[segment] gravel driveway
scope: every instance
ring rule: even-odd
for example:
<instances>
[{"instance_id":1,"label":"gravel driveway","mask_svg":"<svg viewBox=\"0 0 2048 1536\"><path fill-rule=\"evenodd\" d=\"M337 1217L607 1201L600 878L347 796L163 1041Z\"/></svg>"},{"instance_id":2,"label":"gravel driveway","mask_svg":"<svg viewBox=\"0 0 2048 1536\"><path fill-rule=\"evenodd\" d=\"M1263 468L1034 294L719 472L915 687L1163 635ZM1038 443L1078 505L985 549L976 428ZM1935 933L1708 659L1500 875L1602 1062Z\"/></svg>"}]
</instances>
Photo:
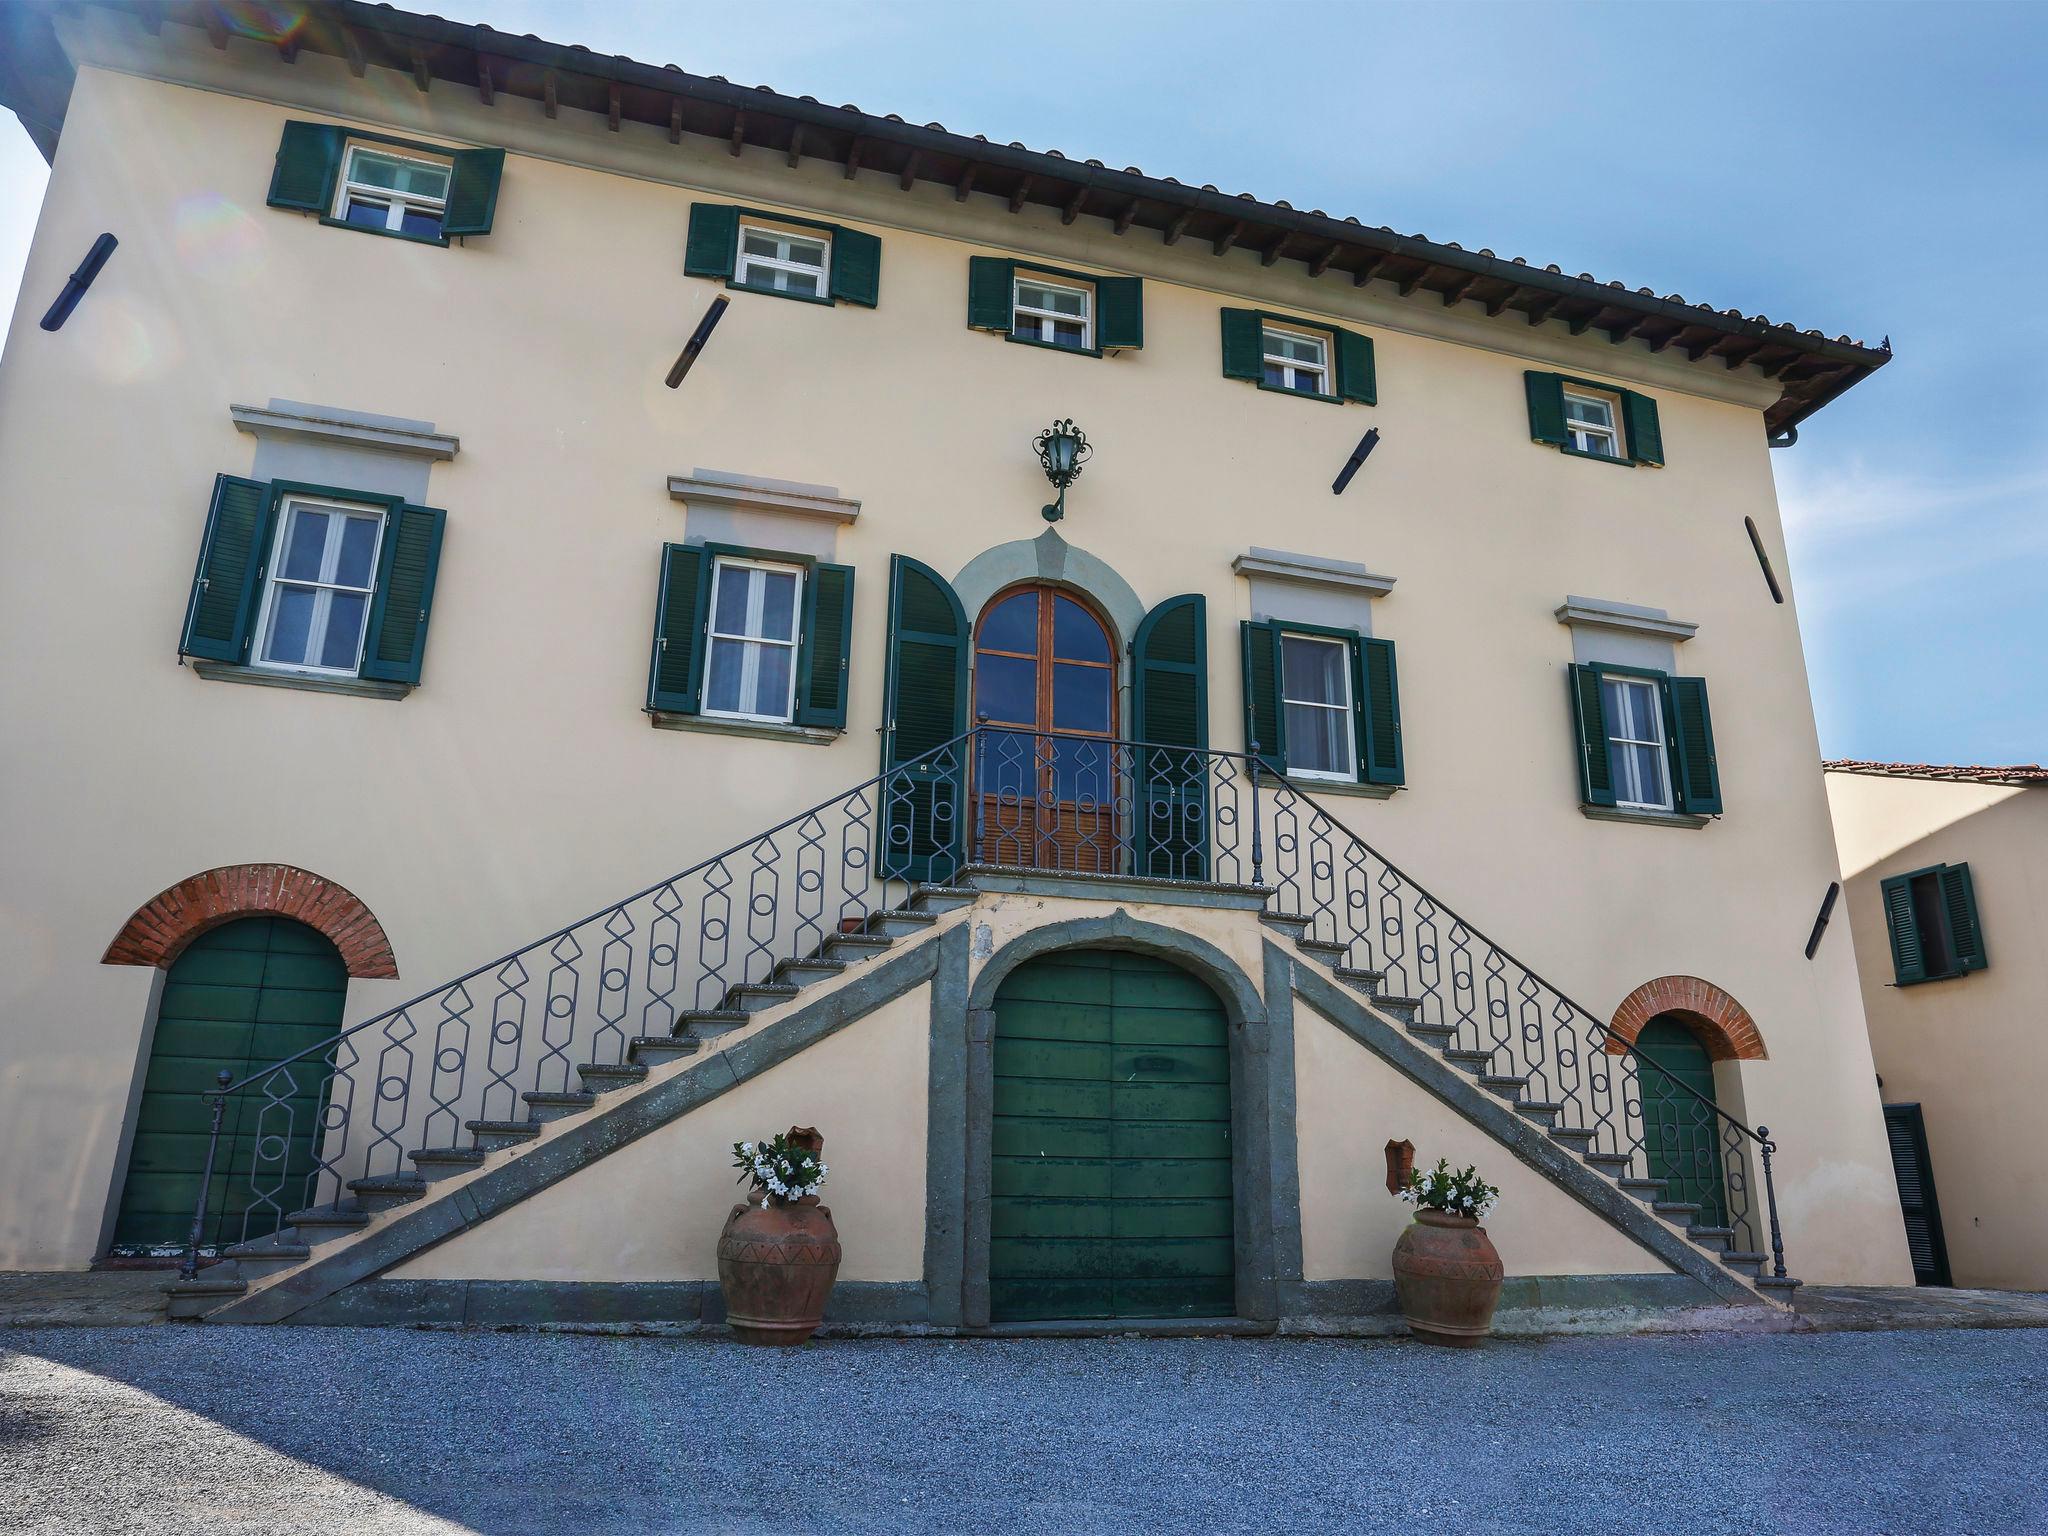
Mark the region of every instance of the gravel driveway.
<instances>
[{"instance_id":1,"label":"gravel driveway","mask_svg":"<svg viewBox=\"0 0 2048 1536\"><path fill-rule=\"evenodd\" d=\"M786 1354L719 1340L353 1330L161 1328L0 1332L0 1528L12 1532L483 1533L1119 1531L1568 1532L1999 1533L2048 1532L2048 1333L2036 1331L1565 1339L1453 1354L1405 1341L1251 1340L831 1341Z\"/></svg>"}]
</instances>

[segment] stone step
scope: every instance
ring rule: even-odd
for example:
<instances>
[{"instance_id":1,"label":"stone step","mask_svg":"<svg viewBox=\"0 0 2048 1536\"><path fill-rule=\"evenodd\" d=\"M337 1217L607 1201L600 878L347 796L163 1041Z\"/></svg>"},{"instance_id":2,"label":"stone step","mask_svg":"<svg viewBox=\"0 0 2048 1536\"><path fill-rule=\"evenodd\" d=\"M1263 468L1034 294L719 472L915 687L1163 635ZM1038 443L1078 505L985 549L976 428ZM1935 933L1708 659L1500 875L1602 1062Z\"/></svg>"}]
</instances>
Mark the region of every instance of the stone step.
<instances>
[{"instance_id":1,"label":"stone step","mask_svg":"<svg viewBox=\"0 0 2048 1536\"><path fill-rule=\"evenodd\" d=\"M979 895L976 889L936 885L920 885L913 890L906 904L910 909L940 914L959 909L973 903Z\"/></svg>"},{"instance_id":2,"label":"stone step","mask_svg":"<svg viewBox=\"0 0 2048 1536\"><path fill-rule=\"evenodd\" d=\"M1556 1116L1566 1107L1561 1103L1550 1101L1522 1101L1515 1106L1522 1115L1547 1131L1555 1122Z\"/></svg>"},{"instance_id":3,"label":"stone step","mask_svg":"<svg viewBox=\"0 0 2048 1536\"><path fill-rule=\"evenodd\" d=\"M629 1043L627 1053L632 1062L658 1067L695 1054L701 1049L701 1041L688 1035L634 1037Z\"/></svg>"},{"instance_id":4,"label":"stone step","mask_svg":"<svg viewBox=\"0 0 2048 1536\"><path fill-rule=\"evenodd\" d=\"M165 1288L167 1296L167 1316L172 1320L186 1320L198 1318L230 1299L246 1294L249 1288L248 1281L237 1274L208 1279L211 1270L202 1270L199 1277L193 1280L178 1280ZM214 1268L226 1269L232 1266L222 1265Z\"/></svg>"},{"instance_id":5,"label":"stone step","mask_svg":"<svg viewBox=\"0 0 2048 1536\"><path fill-rule=\"evenodd\" d=\"M1763 1267L1768 1261L1768 1255L1762 1253L1729 1251L1719 1255L1720 1261L1728 1268L1753 1280L1761 1277Z\"/></svg>"},{"instance_id":6,"label":"stone step","mask_svg":"<svg viewBox=\"0 0 2048 1536\"><path fill-rule=\"evenodd\" d=\"M465 1122L465 1128L471 1132L476 1149L486 1153L531 1141L539 1135L540 1127L530 1120L512 1121L473 1120Z\"/></svg>"},{"instance_id":7,"label":"stone step","mask_svg":"<svg viewBox=\"0 0 2048 1536\"><path fill-rule=\"evenodd\" d=\"M527 1092L520 1096L528 1106L530 1119L539 1125L562 1119L581 1113L596 1103L596 1093L577 1091Z\"/></svg>"},{"instance_id":8,"label":"stone step","mask_svg":"<svg viewBox=\"0 0 2048 1536\"><path fill-rule=\"evenodd\" d=\"M866 930L869 934L892 939L905 939L919 936L937 922L937 914L898 908L872 914L866 923Z\"/></svg>"},{"instance_id":9,"label":"stone step","mask_svg":"<svg viewBox=\"0 0 2048 1536\"><path fill-rule=\"evenodd\" d=\"M821 953L827 959L853 965L870 960L890 947L892 941L882 935L863 933L833 935L821 945Z\"/></svg>"},{"instance_id":10,"label":"stone step","mask_svg":"<svg viewBox=\"0 0 2048 1536\"><path fill-rule=\"evenodd\" d=\"M1370 997L1375 995L1384 978L1384 972L1365 968L1339 965L1335 969L1335 974L1339 980Z\"/></svg>"},{"instance_id":11,"label":"stone step","mask_svg":"<svg viewBox=\"0 0 2048 1536\"><path fill-rule=\"evenodd\" d=\"M1496 1095L1512 1103L1518 1100L1529 1080L1528 1075L1516 1074L1482 1073L1478 1079L1480 1085Z\"/></svg>"},{"instance_id":12,"label":"stone step","mask_svg":"<svg viewBox=\"0 0 2048 1536\"><path fill-rule=\"evenodd\" d=\"M693 1010L679 1015L676 1026L677 1035L687 1034L694 1041L703 1043L746 1026L750 1021L750 1015L746 1011L727 1009L713 1010Z\"/></svg>"},{"instance_id":13,"label":"stone step","mask_svg":"<svg viewBox=\"0 0 2048 1536\"><path fill-rule=\"evenodd\" d=\"M1788 1300L1791 1293L1804 1283L1797 1278L1789 1276L1759 1275L1754 1282L1760 1289L1782 1292Z\"/></svg>"},{"instance_id":14,"label":"stone step","mask_svg":"<svg viewBox=\"0 0 2048 1536\"><path fill-rule=\"evenodd\" d=\"M1443 1050L1443 1057L1469 1074L1476 1077L1484 1073L1491 1063L1495 1053L1493 1049L1476 1050L1455 1047Z\"/></svg>"},{"instance_id":15,"label":"stone step","mask_svg":"<svg viewBox=\"0 0 2048 1536\"><path fill-rule=\"evenodd\" d=\"M1581 1127L1567 1127L1553 1126L1548 1133L1551 1139L1569 1146L1575 1151L1583 1155L1598 1134L1595 1130Z\"/></svg>"},{"instance_id":16,"label":"stone step","mask_svg":"<svg viewBox=\"0 0 2048 1536\"><path fill-rule=\"evenodd\" d=\"M579 1077L585 1089L596 1094L602 1094L637 1084L647 1077L649 1070L647 1065L638 1063L616 1064L586 1063L578 1066Z\"/></svg>"},{"instance_id":17,"label":"stone step","mask_svg":"<svg viewBox=\"0 0 2048 1536\"><path fill-rule=\"evenodd\" d=\"M274 1237L256 1242L238 1244L223 1250L220 1257L233 1262L244 1281L254 1281L295 1266L311 1256L312 1249L308 1243L282 1241Z\"/></svg>"},{"instance_id":18,"label":"stone step","mask_svg":"<svg viewBox=\"0 0 2048 1536\"><path fill-rule=\"evenodd\" d=\"M1407 1026L1413 1027L1419 1017L1423 999L1384 993L1376 993L1373 998L1373 1006Z\"/></svg>"},{"instance_id":19,"label":"stone step","mask_svg":"<svg viewBox=\"0 0 2048 1536\"><path fill-rule=\"evenodd\" d=\"M1694 1202L1657 1200L1651 1202L1651 1208L1654 1213L1689 1225L1691 1218L1699 1214L1701 1206Z\"/></svg>"},{"instance_id":20,"label":"stone step","mask_svg":"<svg viewBox=\"0 0 2048 1536\"><path fill-rule=\"evenodd\" d=\"M1619 1152L1589 1151L1583 1154L1583 1161L1612 1177L1621 1177L1634 1161L1632 1154Z\"/></svg>"},{"instance_id":21,"label":"stone step","mask_svg":"<svg viewBox=\"0 0 2048 1536\"><path fill-rule=\"evenodd\" d=\"M1261 914L1260 920L1263 924L1280 932L1287 937L1298 941L1307 931L1312 919L1301 914L1268 911Z\"/></svg>"},{"instance_id":22,"label":"stone step","mask_svg":"<svg viewBox=\"0 0 2048 1536\"><path fill-rule=\"evenodd\" d=\"M350 1181L347 1186L359 1207L373 1213L403 1205L421 1198L425 1191L425 1182L420 1176L403 1174L363 1178Z\"/></svg>"},{"instance_id":23,"label":"stone step","mask_svg":"<svg viewBox=\"0 0 2048 1536\"><path fill-rule=\"evenodd\" d=\"M1662 1179L1634 1177L1624 1177L1617 1180L1617 1185L1626 1192L1647 1203L1653 1202L1664 1191L1667 1181Z\"/></svg>"},{"instance_id":24,"label":"stone step","mask_svg":"<svg viewBox=\"0 0 2048 1536\"><path fill-rule=\"evenodd\" d=\"M1304 937L1295 940L1295 947L1322 963L1335 967L1348 953L1351 945L1341 941Z\"/></svg>"},{"instance_id":25,"label":"stone step","mask_svg":"<svg viewBox=\"0 0 2048 1536\"><path fill-rule=\"evenodd\" d=\"M844 972L848 967L848 962L815 956L781 961L773 970L772 979L779 983L802 987L830 979Z\"/></svg>"},{"instance_id":26,"label":"stone step","mask_svg":"<svg viewBox=\"0 0 2048 1536\"><path fill-rule=\"evenodd\" d=\"M371 1217L367 1211L342 1205L330 1205L293 1212L286 1219L298 1241L314 1246L333 1241L361 1230L370 1223Z\"/></svg>"},{"instance_id":27,"label":"stone step","mask_svg":"<svg viewBox=\"0 0 2048 1536\"><path fill-rule=\"evenodd\" d=\"M797 996L801 988L797 984L768 982L740 985L729 989L724 1000L726 1011L735 1010L747 1013L763 1011L777 1006Z\"/></svg>"},{"instance_id":28,"label":"stone step","mask_svg":"<svg viewBox=\"0 0 2048 1536\"><path fill-rule=\"evenodd\" d=\"M1733 1229L1728 1227L1704 1226L1695 1224L1688 1227L1687 1236L1694 1242L1711 1252L1718 1254L1727 1251L1733 1235Z\"/></svg>"},{"instance_id":29,"label":"stone step","mask_svg":"<svg viewBox=\"0 0 2048 1536\"><path fill-rule=\"evenodd\" d=\"M1404 1022L1404 1027L1408 1033L1440 1047L1447 1047L1457 1034L1457 1026L1444 1024L1422 1022L1411 1019Z\"/></svg>"},{"instance_id":30,"label":"stone step","mask_svg":"<svg viewBox=\"0 0 2048 1536\"><path fill-rule=\"evenodd\" d=\"M450 1147L416 1149L409 1156L423 1179L429 1183L460 1175L482 1165L488 1155L480 1146Z\"/></svg>"}]
</instances>

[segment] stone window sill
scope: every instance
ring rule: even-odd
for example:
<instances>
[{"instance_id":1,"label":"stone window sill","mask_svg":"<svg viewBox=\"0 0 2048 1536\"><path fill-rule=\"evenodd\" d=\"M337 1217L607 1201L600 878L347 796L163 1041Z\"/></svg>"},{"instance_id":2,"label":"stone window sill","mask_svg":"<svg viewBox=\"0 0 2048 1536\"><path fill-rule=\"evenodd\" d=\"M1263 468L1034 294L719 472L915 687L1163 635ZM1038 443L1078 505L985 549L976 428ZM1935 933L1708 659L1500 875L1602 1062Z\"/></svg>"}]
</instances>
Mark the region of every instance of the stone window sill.
<instances>
[{"instance_id":1,"label":"stone window sill","mask_svg":"<svg viewBox=\"0 0 2048 1536\"><path fill-rule=\"evenodd\" d=\"M839 729L725 719L658 710L649 711L650 721L655 728L790 742L797 744L830 746L845 733Z\"/></svg>"},{"instance_id":2,"label":"stone window sill","mask_svg":"<svg viewBox=\"0 0 2048 1536\"><path fill-rule=\"evenodd\" d=\"M1659 812L1581 804L1582 815L1592 820L1689 829L1705 828L1713 818L1708 816L1681 812Z\"/></svg>"},{"instance_id":3,"label":"stone window sill","mask_svg":"<svg viewBox=\"0 0 2048 1536\"><path fill-rule=\"evenodd\" d=\"M1336 795L1383 800L1390 799L1401 786L1356 782L1305 779L1290 776L1284 781L1291 787L1311 795Z\"/></svg>"},{"instance_id":4,"label":"stone window sill","mask_svg":"<svg viewBox=\"0 0 2048 1536\"><path fill-rule=\"evenodd\" d=\"M414 685L400 682L338 677L317 677L207 660L193 660L192 667L200 677L210 680L376 699L400 700L413 691Z\"/></svg>"}]
</instances>

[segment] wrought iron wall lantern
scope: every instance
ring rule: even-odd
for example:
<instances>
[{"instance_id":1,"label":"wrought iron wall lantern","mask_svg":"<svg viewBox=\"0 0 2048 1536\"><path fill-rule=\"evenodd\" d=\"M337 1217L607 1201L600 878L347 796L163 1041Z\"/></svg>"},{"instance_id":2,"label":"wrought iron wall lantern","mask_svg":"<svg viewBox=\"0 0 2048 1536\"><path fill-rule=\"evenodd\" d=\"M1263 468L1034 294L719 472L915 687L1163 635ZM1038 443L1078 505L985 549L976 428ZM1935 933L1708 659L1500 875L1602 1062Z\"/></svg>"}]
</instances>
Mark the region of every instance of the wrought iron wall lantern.
<instances>
[{"instance_id":1,"label":"wrought iron wall lantern","mask_svg":"<svg viewBox=\"0 0 2048 1536\"><path fill-rule=\"evenodd\" d=\"M1032 441L1047 480L1060 492L1056 501L1041 508L1045 521L1056 522L1063 518L1066 489L1080 476L1084 462L1092 455L1092 447L1081 430L1069 419L1060 419Z\"/></svg>"}]
</instances>

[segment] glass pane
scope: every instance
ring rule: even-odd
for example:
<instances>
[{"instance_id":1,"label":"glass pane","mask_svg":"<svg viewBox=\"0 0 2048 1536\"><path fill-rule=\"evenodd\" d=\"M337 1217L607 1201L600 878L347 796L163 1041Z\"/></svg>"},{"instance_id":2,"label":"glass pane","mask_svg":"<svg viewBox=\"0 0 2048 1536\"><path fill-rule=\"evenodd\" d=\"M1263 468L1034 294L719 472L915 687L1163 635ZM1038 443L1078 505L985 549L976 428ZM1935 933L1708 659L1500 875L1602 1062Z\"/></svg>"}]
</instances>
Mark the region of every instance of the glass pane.
<instances>
[{"instance_id":1,"label":"glass pane","mask_svg":"<svg viewBox=\"0 0 2048 1536\"><path fill-rule=\"evenodd\" d=\"M442 232L442 216L437 213L408 207L402 214L401 230L408 234L430 238L439 237Z\"/></svg>"},{"instance_id":2,"label":"glass pane","mask_svg":"<svg viewBox=\"0 0 2048 1536\"><path fill-rule=\"evenodd\" d=\"M1038 284L1019 281L1016 291L1016 302L1021 306L1037 309L1050 309L1054 307L1052 301L1053 295L1050 289Z\"/></svg>"},{"instance_id":3,"label":"glass pane","mask_svg":"<svg viewBox=\"0 0 2048 1536\"><path fill-rule=\"evenodd\" d=\"M1607 749L1610 781L1617 800L1624 801L1634 801L1639 797L1629 772L1631 764L1630 749L1610 739Z\"/></svg>"},{"instance_id":4,"label":"glass pane","mask_svg":"<svg viewBox=\"0 0 2048 1536\"><path fill-rule=\"evenodd\" d=\"M347 223L355 226L376 229L386 229L388 221L388 205L380 202L351 197L347 205L344 217Z\"/></svg>"},{"instance_id":5,"label":"glass pane","mask_svg":"<svg viewBox=\"0 0 2048 1536\"><path fill-rule=\"evenodd\" d=\"M746 621L751 584L763 573L744 567L721 565L717 571L713 629L721 634L738 635L749 633Z\"/></svg>"},{"instance_id":6,"label":"glass pane","mask_svg":"<svg viewBox=\"0 0 2048 1536\"><path fill-rule=\"evenodd\" d=\"M1110 689L1113 672L1110 668L1059 664L1053 668L1053 729L1108 732L1110 713Z\"/></svg>"},{"instance_id":7,"label":"glass pane","mask_svg":"<svg viewBox=\"0 0 2048 1536\"><path fill-rule=\"evenodd\" d=\"M1628 684L1616 679L1602 678L1601 685L1607 729L1610 738L1629 738L1631 704Z\"/></svg>"},{"instance_id":8,"label":"glass pane","mask_svg":"<svg viewBox=\"0 0 2048 1536\"><path fill-rule=\"evenodd\" d=\"M1036 724L1037 662L1011 657L983 655L978 660L976 683L976 711L994 722Z\"/></svg>"},{"instance_id":9,"label":"glass pane","mask_svg":"<svg viewBox=\"0 0 2048 1536\"><path fill-rule=\"evenodd\" d=\"M378 526L377 520L365 517L345 517L342 521L340 550L333 580L340 585L368 588L371 584L372 562Z\"/></svg>"},{"instance_id":10,"label":"glass pane","mask_svg":"<svg viewBox=\"0 0 2048 1536\"><path fill-rule=\"evenodd\" d=\"M1270 386L1283 389L1286 385L1286 369L1284 365L1269 362L1264 365L1264 382Z\"/></svg>"},{"instance_id":11,"label":"glass pane","mask_svg":"<svg viewBox=\"0 0 2048 1536\"><path fill-rule=\"evenodd\" d=\"M1345 672L1348 661L1347 648L1336 643L1291 635L1282 635L1282 693L1285 700L1348 705L1348 688ZM1289 754L1293 759L1293 736L1290 727Z\"/></svg>"},{"instance_id":12,"label":"glass pane","mask_svg":"<svg viewBox=\"0 0 2048 1536\"><path fill-rule=\"evenodd\" d=\"M712 643L706 674L704 705L707 709L736 713L742 709L741 678L746 648L741 642L716 639Z\"/></svg>"},{"instance_id":13,"label":"glass pane","mask_svg":"<svg viewBox=\"0 0 2048 1536\"><path fill-rule=\"evenodd\" d=\"M1609 428L1612 424L1611 404L1607 401L1574 397L1567 397L1565 402L1567 418Z\"/></svg>"},{"instance_id":14,"label":"glass pane","mask_svg":"<svg viewBox=\"0 0 2048 1536\"><path fill-rule=\"evenodd\" d=\"M1085 329L1079 324L1066 321L1054 321L1052 327L1052 340L1058 345L1079 349L1085 345Z\"/></svg>"},{"instance_id":15,"label":"glass pane","mask_svg":"<svg viewBox=\"0 0 2048 1536\"><path fill-rule=\"evenodd\" d=\"M779 717L785 716L789 713L791 670L795 652L791 646L753 646L758 666L754 699L748 707L751 713Z\"/></svg>"},{"instance_id":16,"label":"glass pane","mask_svg":"<svg viewBox=\"0 0 2048 1536\"><path fill-rule=\"evenodd\" d=\"M382 188L396 188L399 184L400 162L383 156L358 150L352 152L349 180L367 186Z\"/></svg>"},{"instance_id":17,"label":"glass pane","mask_svg":"<svg viewBox=\"0 0 2048 1536\"><path fill-rule=\"evenodd\" d=\"M749 231L744 238L743 248L747 254L773 258L777 252L777 243L774 239Z\"/></svg>"},{"instance_id":18,"label":"glass pane","mask_svg":"<svg viewBox=\"0 0 2048 1536\"><path fill-rule=\"evenodd\" d=\"M1038 593L1020 592L1001 601L984 619L978 644L989 649L1035 654L1037 650Z\"/></svg>"},{"instance_id":19,"label":"glass pane","mask_svg":"<svg viewBox=\"0 0 2048 1536\"><path fill-rule=\"evenodd\" d=\"M818 296L820 291L817 277L807 273L783 273L783 291L813 297Z\"/></svg>"},{"instance_id":20,"label":"glass pane","mask_svg":"<svg viewBox=\"0 0 2048 1536\"><path fill-rule=\"evenodd\" d=\"M1050 744L1053 767L1053 790L1057 800L1068 803L1108 808L1115 799L1115 770L1114 751L1108 744L1054 738ZM1084 834L1092 829L1083 827Z\"/></svg>"},{"instance_id":21,"label":"glass pane","mask_svg":"<svg viewBox=\"0 0 2048 1536\"><path fill-rule=\"evenodd\" d=\"M1055 594L1053 626L1054 654L1061 659L1109 662L1111 657L1107 638L1099 621L1076 601Z\"/></svg>"},{"instance_id":22,"label":"glass pane","mask_svg":"<svg viewBox=\"0 0 2048 1536\"><path fill-rule=\"evenodd\" d=\"M367 598L364 594L338 592L331 595L325 638L318 660L321 666L355 670L359 659L359 647Z\"/></svg>"},{"instance_id":23,"label":"glass pane","mask_svg":"<svg viewBox=\"0 0 2048 1536\"><path fill-rule=\"evenodd\" d=\"M445 167L419 164L406 164L401 167L397 187L411 196L441 200L446 198L451 172Z\"/></svg>"},{"instance_id":24,"label":"glass pane","mask_svg":"<svg viewBox=\"0 0 2048 1536\"><path fill-rule=\"evenodd\" d=\"M1349 711L1290 704L1286 705L1285 726L1289 769L1313 772L1354 773L1355 767L1348 755Z\"/></svg>"},{"instance_id":25,"label":"glass pane","mask_svg":"<svg viewBox=\"0 0 2048 1536\"><path fill-rule=\"evenodd\" d=\"M1662 805L1666 799L1664 780L1664 755L1661 748L1653 746L1637 746L1630 749L1635 757L1639 790L1642 800L1648 804Z\"/></svg>"},{"instance_id":26,"label":"glass pane","mask_svg":"<svg viewBox=\"0 0 2048 1536\"><path fill-rule=\"evenodd\" d=\"M1029 734L1005 731L991 731L979 740L974 770L978 774L982 794L1009 796L1020 802L1034 798L1038 792L1039 755L1038 738Z\"/></svg>"},{"instance_id":27,"label":"glass pane","mask_svg":"<svg viewBox=\"0 0 2048 1536\"><path fill-rule=\"evenodd\" d=\"M295 506L280 576L289 580L316 581L320 579L327 534L328 513Z\"/></svg>"},{"instance_id":28,"label":"glass pane","mask_svg":"<svg viewBox=\"0 0 2048 1536\"><path fill-rule=\"evenodd\" d=\"M822 268L824 266L825 246L821 243L798 240L793 240L788 243L786 260L799 265Z\"/></svg>"},{"instance_id":29,"label":"glass pane","mask_svg":"<svg viewBox=\"0 0 2048 1536\"><path fill-rule=\"evenodd\" d=\"M307 643L316 594L310 589L279 586L274 595L270 636L263 656L267 661L296 665L303 664L307 658Z\"/></svg>"},{"instance_id":30,"label":"glass pane","mask_svg":"<svg viewBox=\"0 0 2048 1536\"><path fill-rule=\"evenodd\" d=\"M794 573L786 571L755 572L757 578L764 583L761 624L754 632L766 638L794 639L796 628L796 602L798 579Z\"/></svg>"}]
</instances>

